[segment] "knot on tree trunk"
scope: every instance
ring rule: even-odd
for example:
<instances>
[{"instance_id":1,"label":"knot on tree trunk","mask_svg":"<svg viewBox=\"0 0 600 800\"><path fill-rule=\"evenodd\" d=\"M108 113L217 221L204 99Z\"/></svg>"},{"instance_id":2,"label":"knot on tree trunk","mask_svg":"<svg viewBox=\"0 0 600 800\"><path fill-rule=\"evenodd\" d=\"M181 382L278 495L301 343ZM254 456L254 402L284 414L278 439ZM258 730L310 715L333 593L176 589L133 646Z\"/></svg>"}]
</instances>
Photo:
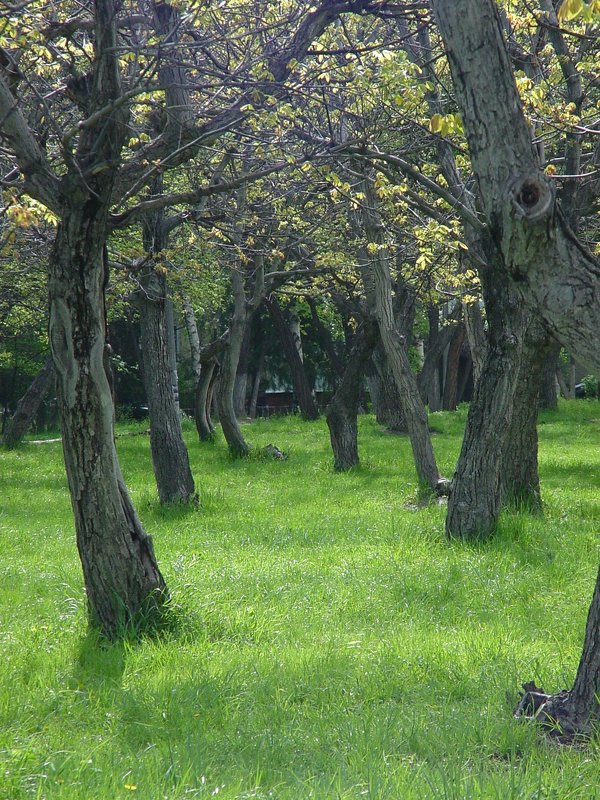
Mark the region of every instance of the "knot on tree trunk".
<instances>
[{"instance_id":1,"label":"knot on tree trunk","mask_svg":"<svg viewBox=\"0 0 600 800\"><path fill-rule=\"evenodd\" d=\"M535 222L546 217L551 213L554 203L555 194L554 187L542 173L538 174L520 176L509 185L509 197L512 205L519 216L526 219L530 222Z\"/></svg>"}]
</instances>

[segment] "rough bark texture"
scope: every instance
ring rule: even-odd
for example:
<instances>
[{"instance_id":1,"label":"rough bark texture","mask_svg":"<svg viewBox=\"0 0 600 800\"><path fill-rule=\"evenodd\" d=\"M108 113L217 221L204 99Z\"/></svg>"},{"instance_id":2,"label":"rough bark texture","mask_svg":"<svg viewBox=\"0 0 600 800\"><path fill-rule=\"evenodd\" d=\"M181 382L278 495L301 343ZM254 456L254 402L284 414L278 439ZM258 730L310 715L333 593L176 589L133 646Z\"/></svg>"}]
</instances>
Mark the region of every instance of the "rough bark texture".
<instances>
[{"instance_id":1,"label":"rough bark texture","mask_svg":"<svg viewBox=\"0 0 600 800\"><path fill-rule=\"evenodd\" d=\"M53 364L52 357L49 357L38 374L19 401L15 412L4 431L3 440L4 446L9 449L15 448L22 440L30 427L50 385L53 374Z\"/></svg>"},{"instance_id":2,"label":"rough bark texture","mask_svg":"<svg viewBox=\"0 0 600 800\"><path fill-rule=\"evenodd\" d=\"M166 586L155 560L151 539L146 535L136 515L123 482L114 444L112 396L104 365L106 319L104 305L104 290L107 278L104 250L108 234L108 213L115 171L103 167L118 155L127 129L127 115L123 106L101 116L100 121L81 130L78 146L78 165L60 179L60 222L49 260L49 337L57 377L64 456L84 577L90 618L108 637L118 636L122 624L137 617L148 605L160 604ZM117 63L114 6L109 0L96 0L95 45L97 56L89 100L90 108L106 108L121 92Z\"/></svg>"},{"instance_id":3,"label":"rough bark texture","mask_svg":"<svg viewBox=\"0 0 600 800\"><path fill-rule=\"evenodd\" d=\"M508 504L537 513L541 512L542 506L538 467L538 447L537 424L540 382L552 341L535 317L530 323L524 337L520 367L514 394L512 418L503 450L501 480L501 496L503 504Z\"/></svg>"},{"instance_id":4,"label":"rough bark texture","mask_svg":"<svg viewBox=\"0 0 600 800\"><path fill-rule=\"evenodd\" d=\"M567 224L556 199L552 184L541 171L532 150L529 131L517 92L495 4L490 0L431 0L447 53L483 207L491 235L503 257L503 266L513 277L524 301L537 310L555 338L592 370L600 368L600 354L596 342L600 311L600 264L577 239ZM573 690L548 698L543 712L566 730L576 733L586 729L590 718L598 715L597 694L600 688L600 572L588 616L583 650Z\"/></svg>"},{"instance_id":5,"label":"rough bark texture","mask_svg":"<svg viewBox=\"0 0 600 800\"><path fill-rule=\"evenodd\" d=\"M167 286L164 273L152 270L140 278L141 290L139 295L140 317L140 339L142 356L144 364L143 375L150 420L150 437L152 460L160 503L186 503L195 501L196 494L187 451L181 429L181 422L172 381L165 311Z\"/></svg>"},{"instance_id":6,"label":"rough bark texture","mask_svg":"<svg viewBox=\"0 0 600 800\"><path fill-rule=\"evenodd\" d=\"M466 538L486 537L496 526L501 504L501 480L502 455L513 412L515 386L520 365L522 345L526 322L526 316L516 293L511 289L507 278L500 273L487 272L484 288L489 328L488 346L481 376L474 389L474 395L470 405L464 437L449 497L446 530L448 536Z\"/></svg>"},{"instance_id":7,"label":"rough bark texture","mask_svg":"<svg viewBox=\"0 0 600 800\"><path fill-rule=\"evenodd\" d=\"M406 420L403 412L399 391L381 343L379 342L374 349L372 355L372 366L367 375L367 381L377 423L383 426L388 430L397 433L408 433Z\"/></svg>"},{"instance_id":8,"label":"rough bark texture","mask_svg":"<svg viewBox=\"0 0 600 800\"><path fill-rule=\"evenodd\" d=\"M370 333L361 332L350 354L347 365L337 390L326 409L326 416L334 458L334 468L338 471L346 471L359 464L357 422L357 418L360 399L360 389L366 364L374 345L374 336Z\"/></svg>"}]
</instances>

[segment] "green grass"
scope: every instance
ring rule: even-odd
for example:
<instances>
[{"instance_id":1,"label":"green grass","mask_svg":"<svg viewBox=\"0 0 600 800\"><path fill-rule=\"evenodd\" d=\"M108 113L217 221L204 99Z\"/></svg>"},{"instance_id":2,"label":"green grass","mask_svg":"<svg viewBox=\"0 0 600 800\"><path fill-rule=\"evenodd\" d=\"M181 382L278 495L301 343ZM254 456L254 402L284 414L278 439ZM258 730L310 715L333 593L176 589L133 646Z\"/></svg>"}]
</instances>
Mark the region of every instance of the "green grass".
<instances>
[{"instance_id":1,"label":"green grass","mask_svg":"<svg viewBox=\"0 0 600 800\"><path fill-rule=\"evenodd\" d=\"M546 517L506 514L496 536L486 544L448 543L443 536L443 507L416 508L417 486L407 438L383 433L369 416L360 420L361 467L345 475L333 473L325 423L304 423L297 418L260 421L244 429L257 448L272 442L290 454L289 461L229 460L223 441L200 446L189 424L185 430L202 502L198 511L158 507L146 436L120 437L118 443L123 469L173 595L178 627L157 639L106 647L87 632L80 572L59 443L25 446L0 458L0 798L132 798L180 800L187 798L402 798L496 798L543 799L600 798L599 744L573 751L546 742L529 724L511 718L521 681L534 679L550 691L570 686L577 665L587 610L597 569L600 510L600 403L579 401L542 417L540 459ZM442 470L451 476L466 412L463 407L457 414L433 414L434 444Z\"/></svg>"}]
</instances>

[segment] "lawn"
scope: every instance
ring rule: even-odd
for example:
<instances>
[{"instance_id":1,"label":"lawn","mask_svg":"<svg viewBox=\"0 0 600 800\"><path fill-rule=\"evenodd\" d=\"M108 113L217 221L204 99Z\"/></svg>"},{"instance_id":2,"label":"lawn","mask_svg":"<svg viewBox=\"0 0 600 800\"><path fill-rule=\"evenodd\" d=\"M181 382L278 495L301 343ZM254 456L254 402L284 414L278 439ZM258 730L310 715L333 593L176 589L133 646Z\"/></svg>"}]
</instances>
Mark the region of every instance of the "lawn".
<instances>
[{"instance_id":1,"label":"lawn","mask_svg":"<svg viewBox=\"0 0 600 800\"><path fill-rule=\"evenodd\" d=\"M59 443L29 444L0 458L0 798L180 799L187 798L269 798L291 800L341 798L500 798L600 798L600 764L597 741L580 750L546 742L531 724L511 718L521 682L533 679L550 692L572 684L599 558L597 530L600 519L600 402L579 400L541 417L540 458L545 515L506 514L494 539L479 545L444 540L444 507L419 507L408 438L384 433L369 416L360 419L361 467L348 474L333 473L325 422L306 423L297 418L261 420L243 429L257 449L271 442L290 454L286 462L259 458L231 461L222 440L200 446L190 423L185 424L193 470L202 497L199 510L162 509L156 499L147 436L119 436L118 446L125 475L146 528L153 534L158 559L173 596L173 625L161 637L107 646L87 632L81 576ZM432 415L434 445L442 472L451 477L467 410Z\"/></svg>"}]
</instances>

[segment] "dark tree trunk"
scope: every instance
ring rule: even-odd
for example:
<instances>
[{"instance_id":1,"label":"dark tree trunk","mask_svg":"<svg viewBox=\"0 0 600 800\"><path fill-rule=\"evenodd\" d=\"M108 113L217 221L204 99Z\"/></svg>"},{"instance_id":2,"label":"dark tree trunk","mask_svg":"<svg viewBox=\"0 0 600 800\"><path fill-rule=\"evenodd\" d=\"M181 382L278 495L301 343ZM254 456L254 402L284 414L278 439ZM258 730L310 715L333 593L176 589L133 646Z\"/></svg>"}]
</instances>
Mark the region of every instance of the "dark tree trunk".
<instances>
[{"instance_id":1,"label":"dark tree trunk","mask_svg":"<svg viewBox=\"0 0 600 800\"><path fill-rule=\"evenodd\" d=\"M401 433L408 433L406 420L403 413L399 390L380 342L372 352L372 362L373 368L367 376L367 380L377 422L392 432Z\"/></svg>"},{"instance_id":2,"label":"dark tree trunk","mask_svg":"<svg viewBox=\"0 0 600 800\"><path fill-rule=\"evenodd\" d=\"M337 383L342 377L344 373L344 367L336 348L330 332L326 327L319 316L317 305L314 299L307 297L307 302L311 311L311 316L312 326L317 334L318 339L321 349L327 357L331 372L332 385L337 389Z\"/></svg>"},{"instance_id":3,"label":"dark tree trunk","mask_svg":"<svg viewBox=\"0 0 600 800\"><path fill-rule=\"evenodd\" d=\"M202 363L200 378L196 386L195 397L195 423L198 434L201 441L213 441L215 429L211 421L211 415L212 395L214 383L217 378L218 368L218 363L215 357L208 360Z\"/></svg>"},{"instance_id":4,"label":"dark tree trunk","mask_svg":"<svg viewBox=\"0 0 600 800\"><path fill-rule=\"evenodd\" d=\"M219 419L230 453L239 458L247 455L250 449L243 435L235 413L234 404L234 388L240 354L249 319L244 286L244 281L240 269L233 269L232 274L232 280L234 299L234 311L229 330L229 337L228 344L223 353L219 378L216 393L217 406Z\"/></svg>"},{"instance_id":5,"label":"dark tree trunk","mask_svg":"<svg viewBox=\"0 0 600 800\"><path fill-rule=\"evenodd\" d=\"M512 417L504 447L502 462L501 483L501 493L502 503L512 505L538 514L542 508L538 468L538 446L537 423L540 381L551 345L551 339L538 321L534 319L529 325L524 338L521 362L515 391Z\"/></svg>"},{"instance_id":6,"label":"dark tree trunk","mask_svg":"<svg viewBox=\"0 0 600 800\"><path fill-rule=\"evenodd\" d=\"M475 387L469 410L464 438L449 498L445 532L451 537L474 538L487 536L495 529L500 509L502 454L512 419L515 385L521 361L521 355L526 319L521 303L502 273L486 271L483 284L489 328L488 345L482 373Z\"/></svg>"},{"instance_id":7,"label":"dark tree trunk","mask_svg":"<svg viewBox=\"0 0 600 800\"><path fill-rule=\"evenodd\" d=\"M559 343L554 341L551 345L544 362L540 378L539 393L539 405L540 409L553 410L557 409L558 405L557 382L557 372L559 364L559 359L561 347Z\"/></svg>"},{"instance_id":8,"label":"dark tree trunk","mask_svg":"<svg viewBox=\"0 0 600 800\"><path fill-rule=\"evenodd\" d=\"M160 602L166 586L155 560L151 539L143 531L123 483L114 444L112 397L104 366L105 332L104 294L105 276L103 249L106 213L85 184L65 178L64 195L71 200L59 227L49 263L50 339L57 379L62 424L64 456L76 527L78 548L82 563L90 619L109 637L117 636L125 623L134 618L150 603Z\"/></svg>"},{"instance_id":9,"label":"dark tree trunk","mask_svg":"<svg viewBox=\"0 0 600 800\"><path fill-rule=\"evenodd\" d=\"M246 402L248 387L248 371L250 351L251 335L251 325L247 323L240 353L233 393L233 402L235 415L238 419L242 419L246 417Z\"/></svg>"},{"instance_id":10,"label":"dark tree trunk","mask_svg":"<svg viewBox=\"0 0 600 800\"><path fill-rule=\"evenodd\" d=\"M166 289L165 274L154 270L140 277L141 290L139 294L141 346L143 362L143 375L150 420L150 440L153 467L161 503L188 503L196 500L195 486L191 472L187 450L183 438L169 355L168 334L165 317Z\"/></svg>"},{"instance_id":11,"label":"dark tree trunk","mask_svg":"<svg viewBox=\"0 0 600 800\"><path fill-rule=\"evenodd\" d=\"M446 361L446 369L442 405L442 410L453 411L457 409L458 398L459 364L462 347L466 336L466 330L464 324L460 323L454 330L448 349Z\"/></svg>"},{"instance_id":12,"label":"dark tree trunk","mask_svg":"<svg viewBox=\"0 0 600 800\"><path fill-rule=\"evenodd\" d=\"M291 369L295 395L303 418L307 420L316 420L319 416L319 410L314 398L307 376L303 361L298 350L297 344L291 332L284 314L274 295L265 302L278 332L285 355Z\"/></svg>"},{"instance_id":13,"label":"dark tree trunk","mask_svg":"<svg viewBox=\"0 0 600 800\"><path fill-rule=\"evenodd\" d=\"M439 370L441 357L448 346L456 329L456 325L446 325L440 331L437 325L432 331L430 319L430 332L427 343L427 348L422 366L417 379L418 388L423 402L428 404L430 411L437 411L441 409ZM436 320L437 318L437 307L436 310Z\"/></svg>"},{"instance_id":14,"label":"dark tree trunk","mask_svg":"<svg viewBox=\"0 0 600 800\"><path fill-rule=\"evenodd\" d=\"M15 412L4 431L3 442L4 446L9 449L15 448L22 440L32 423L49 388L53 374L53 364L52 357L49 357L38 374L19 401Z\"/></svg>"},{"instance_id":15,"label":"dark tree trunk","mask_svg":"<svg viewBox=\"0 0 600 800\"><path fill-rule=\"evenodd\" d=\"M359 464L357 429L357 418L360 399L360 389L366 364L374 345L375 338L372 333L362 332L355 343L343 375L337 390L326 409L326 416L334 458L334 468L338 471L346 471Z\"/></svg>"},{"instance_id":16,"label":"dark tree trunk","mask_svg":"<svg viewBox=\"0 0 600 800\"><path fill-rule=\"evenodd\" d=\"M523 301L538 312L549 329L567 350L592 369L600 369L600 356L596 342L599 320L600 272L598 261L573 234L558 204L552 183L542 172L531 144L531 131L522 109L496 5L490 0L433 0L432 4L448 57L457 99L468 141L471 160L477 180L486 222L503 258L503 263L494 265L515 277ZM600 571L589 612L580 664L572 690L548 698L537 716L549 718L551 730L564 732L568 736L587 732L590 718L599 716L598 694L600 687ZM573 68L552 7L549 3L549 38L565 47L559 62L566 82L569 86L578 80L577 68Z\"/></svg>"}]
</instances>

